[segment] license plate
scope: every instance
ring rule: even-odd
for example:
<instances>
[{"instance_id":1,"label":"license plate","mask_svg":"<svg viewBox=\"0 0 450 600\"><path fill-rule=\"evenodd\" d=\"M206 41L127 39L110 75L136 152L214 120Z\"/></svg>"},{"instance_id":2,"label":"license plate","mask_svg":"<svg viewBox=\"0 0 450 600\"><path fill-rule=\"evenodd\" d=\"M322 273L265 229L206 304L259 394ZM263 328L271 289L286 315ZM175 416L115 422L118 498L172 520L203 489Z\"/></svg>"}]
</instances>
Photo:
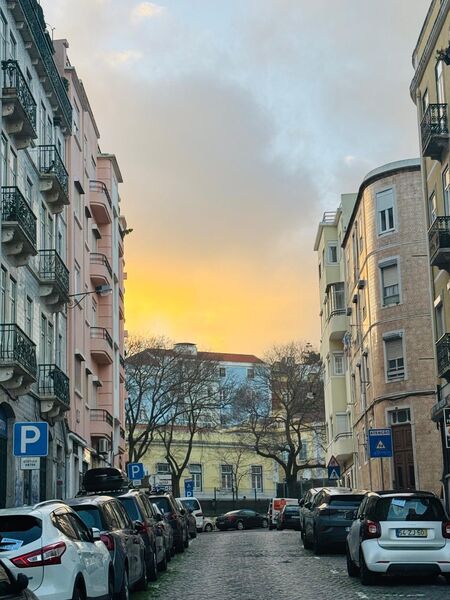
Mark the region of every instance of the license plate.
<instances>
[{"instance_id":1,"label":"license plate","mask_svg":"<svg viewBox=\"0 0 450 600\"><path fill-rule=\"evenodd\" d=\"M402 529L397 529L396 531L397 537L418 537L425 538L429 535L427 529L409 529L404 528Z\"/></svg>"}]
</instances>

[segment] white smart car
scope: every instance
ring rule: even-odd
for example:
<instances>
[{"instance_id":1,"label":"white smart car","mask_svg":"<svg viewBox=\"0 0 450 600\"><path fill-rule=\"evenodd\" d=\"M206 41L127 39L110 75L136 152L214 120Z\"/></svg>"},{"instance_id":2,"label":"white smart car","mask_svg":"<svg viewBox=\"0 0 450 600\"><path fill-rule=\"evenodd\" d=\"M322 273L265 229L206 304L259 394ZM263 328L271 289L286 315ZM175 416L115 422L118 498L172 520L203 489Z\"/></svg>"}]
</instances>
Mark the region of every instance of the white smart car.
<instances>
[{"instance_id":1,"label":"white smart car","mask_svg":"<svg viewBox=\"0 0 450 600\"><path fill-rule=\"evenodd\" d=\"M4 565L16 576L21 572L29 578L28 589L35 593L40 600L79 600L86 598L100 600L112 600L114 578L109 551L100 539L100 532L96 530L89 530L74 511L61 500L43 502L33 506L0 510L0 557Z\"/></svg>"},{"instance_id":2,"label":"white smart car","mask_svg":"<svg viewBox=\"0 0 450 600\"><path fill-rule=\"evenodd\" d=\"M364 586L374 584L379 575L437 576L442 574L450 584L450 523L439 498L430 492L368 492L363 499L348 533L346 549L348 574L352 577L359 575Z\"/></svg>"}]
</instances>

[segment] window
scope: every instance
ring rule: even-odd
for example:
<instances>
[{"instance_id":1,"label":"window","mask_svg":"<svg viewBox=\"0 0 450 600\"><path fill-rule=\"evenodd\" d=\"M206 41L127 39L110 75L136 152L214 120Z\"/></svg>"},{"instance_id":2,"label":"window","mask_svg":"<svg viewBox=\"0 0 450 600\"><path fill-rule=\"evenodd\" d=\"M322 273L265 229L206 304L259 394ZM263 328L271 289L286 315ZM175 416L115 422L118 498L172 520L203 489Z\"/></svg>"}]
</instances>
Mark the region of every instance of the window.
<instances>
[{"instance_id":1,"label":"window","mask_svg":"<svg viewBox=\"0 0 450 600\"><path fill-rule=\"evenodd\" d=\"M442 176L443 195L444 203L444 209L445 215L450 216L450 172L448 166L444 170Z\"/></svg>"},{"instance_id":2,"label":"window","mask_svg":"<svg viewBox=\"0 0 450 600\"><path fill-rule=\"evenodd\" d=\"M436 80L437 103L440 104L445 103L445 97L444 76L443 61L439 60L436 64L435 70Z\"/></svg>"},{"instance_id":3,"label":"window","mask_svg":"<svg viewBox=\"0 0 450 600\"><path fill-rule=\"evenodd\" d=\"M436 339L440 339L444 335L445 331L444 313L443 306L442 302L439 302L435 308L435 313L436 335Z\"/></svg>"},{"instance_id":4,"label":"window","mask_svg":"<svg viewBox=\"0 0 450 600\"><path fill-rule=\"evenodd\" d=\"M9 314L10 322L14 323L16 322L17 304L17 284L15 280L10 276L9 297L10 309Z\"/></svg>"},{"instance_id":5,"label":"window","mask_svg":"<svg viewBox=\"0 0 450 600\"><path fill-rule=\"evenodd\" d=\"M82 393L82 361L80 357L76 355L75 360L75 390L77 390L81 395Z\"/></svg>"},{"instance_id":6,"label":"window","mask_svg":"<svg viewBox=\"0 0 450 600\"><path fill-rule=\"evenodd\" d=\"M437 216L436 196L434 192L430 195L428 202L429 221L430 225L433 223Z\"/></svg>"},{"instance_id":7,"label":"window","mask_svg":"<svg viewBox=\"0 0 450 600\"><path fill-rule=\"evenodd\" d=\"M219 376L221 377L225 377L226 375L226 371L225 367L219 367Z\"/></svg>"},{"instance_id":8,"label":"window","mask_svg":"<svg viewBox=\"0 0 450 600\"><path fill-rule=\"evenodd\" d=\"M7 56L7 21L2 11L0 11L0 60L6 60Z\"/></svg>"},{"instance_id":9,"label":"window","mask_svg":"<svg viewBox=\"0 0 450 600\"><path fill-rule=\"evenodd\" d=\"M31 339L33 330L33 300L28 296L26 297L25 314L25 332Z\"/></svg>"},{"instance_id":10,"label":"window","mask_svg":"<svg viewBox=\"0 0 450 600\"><path fill-rule=\"evenodd\" d=\"M405 408L403 409L397 409L389 412L389 420L392 425L398 424L402 424L406 423L411 422L410 408Z\"/></svg>"},{"instance_id":11,"label":"window","mask_svg":"<svg viewBox=\"0 0 450 600\"><path fill-rule=\"evenodd\" d=\"M231 490L233 486L233 476L232 465L221 465L221 488L227 490Z\"/></svg>"},{"instance_id":12,"label":"window","mask_svg":"<svg viewBox=\"0 0 450 600\"><path fill-rule=\"evenodd\" d=\"M338 283L331 284L327 293L327 302L328 316L330 317L336 314L343 314L345 311L345 293L344 282L336 282Z\"/></svg>"},{"instance_id":13,"label":"window","mask_svg":"<svg viewBox=\"0 0 450 600\"><path fill-rule=\"evenodd\" d=\"M10 33L10 58L14 60L16 60L17 56L17 43L12 33Z\"/></svg>"},{"instance_id":14,"label":"window","mask_svg":"<svg viewBox=\"0 0 450 600\"><path fill-rule=\"evenodd\" d=\"M395 333L385 337L384 338L386 365L386 372L387 380L391 381L400 379L404 379L405 372L404 369L404 361L403 342L401 333Z\"/></svg>"},{"instance_id":15,"label":"window","mask_svg":"<svg viewBox=\"0 0 450 600\"><path fill-rule=\"evenodd\" d=\"M378 225L378 233L381 234L392 232L395 228L394 215L394 192L392 188L391 189L385 190L376 194L377 219Z\"/></svg>"},{"instance_id":16,"label":"window","mask_svg":"<svg viewBox=\"0 0 450 600\"><path fill-rule=\"evenodd\" d=\"M201 464L190 464L189 468L193 482L194 482L194 491L202 491L202 468Z\"/></svg>"},{"instance_id":17,"label":"window","mask_svg":"<svg viewBox=\"0 0 450 600\"><path fill-rule=\"evenodd\" d=\"M18 170L17 165L17 155L10 147L8 154L8 175L7 179L8 181L8 185L13 186L17 186L17 174Z\"/></svg>"},{"instance_id":18,"label":"window","mask_svg":"<svg viewBox=\"0 0 450 600\"><path fill-rule=\"evenodd\" d=\"M30 179L27 176L25 183L25 197L30 207L33 207L33 185Z\"/></svg>"},{"instance_id":19,"label":"window","mask_svg":"<svg viewBox=\"0 0 450 600\"><path fill-rule=\"evenodd\" d=\"M327 246L327 260L329 264L337 264L338 262L338 247L337 242L329 242Z\"/></svg>"},{"instance_id":20,"label":"window","mask_svg":"<svg viewBox=\"0 0 450 600\"><path fill-rule=\"evenodd\" d=\"M251 489L262 492L263 490L263 470L262 466L258 465L252 465L251 468Z\"/></svg>"},{"instance_id":21,"label":"window","mask_svg":"<svg viewBox=\"0 0 450 600\"><path fill-rule=\"evenodd\" d=\"M255 370L252 368L248 368L247 371L247 378L250 379L254 379L255 377Z\"/></svg>"},{"instance_id":22,"label":"window","mask_svg":"<svg viewBox=\"0 0 450 600\"><path fill-rule=\"evenodd\" d=\"M0 318L2 323L6 323L6 295L7 277L7 273L6 269L2 265L0 272Z\"/></svg>"},{"instance_id":23,"label":"window","mask_svg":"<svg viewBox=\"0 0 450 600\"><path fill-rule=\"evenodd\" d=\"M398 265L396 259L380 266L382 291L382 305L387 306L400 303L399 282L398 273Z\"/></svg>"},{"instance_id":24,"label":"window","mask_svg":"<svg viewBox=\"0 0 450 600\"><path fill-rule=\"evenodd\" d=\"M347 413L336 413L335 416L335 433L336 435L349 432L350 430L348 417Z\"/></svg>"},{"instance_id":25,"label":"window","mask_svg":"<svg viewBox=\"0 0 450 600\"><path fill-rule=\"evenodd\" d=\"M74 269L74 293L77 294L81 293L81 274L79 265L75 262Z\"/></svg>"},{"instance_id":26,"label":"window","mask_svg":"<svg viewBox=\"0 0 450 600\"><path fill-rule=\"evenodd\" d=\"M156 473L159 474L170 474L170 468L168 463L157 463L156 466Z\"/></svg>"},{"instance_id":27,"label":"window","mask_svg":"<svg viewBox=\"0 0 450 600\"><path fill-rule=\"evenodd\" d=\"M75 185L73 189L73 200L74 212L76 216L79 221L81 220L82 210L83 209L82 202L82 197L76 185Z\"/></svg>"},{"instance_id":28,"label":"window","mask_svg":"<svg viewBox=\"0 0 450 600\"><path fill-rule=\"evenodd\" d=\"M429 94L427 89L426 89L423 94L422 99L422 116L424 116L428 108L429 104Z\"/></svg>"},{"instance_id":29,"label":"window","mask_svg":"<svg viewBox=\"0 0 450 600\"><path fill-rule=\"evenodd\" d=\"M45 315L41 314L40 329L40 345L39 343L40 362L44 365L46 362L46 358L45 354L46 350L46 344L47 324L47 320Z\"/></svg>"},{"instance_id":30,"label":"window","mask_svg":"<svg viewBox=\"0 0 450 600\"><path fill-rule=\"evenodd\" d=\"M302 440L301 445L301 447L298 453L298 456L299 460L304 461L306 461L308 458L308 442Z\"/></svg>"},{"instance_id":31,"label":"window","mask_svg":"<svg viewBox=\"0 0 450 600\"><path fill-rule=\"evenodd\" d=\"M345 368L344 359L344 353L342 352L336 352L334 353L333 354L333 367L334 375L336 376L340 376L344 375Z\"/></svg>"}]
</instances>

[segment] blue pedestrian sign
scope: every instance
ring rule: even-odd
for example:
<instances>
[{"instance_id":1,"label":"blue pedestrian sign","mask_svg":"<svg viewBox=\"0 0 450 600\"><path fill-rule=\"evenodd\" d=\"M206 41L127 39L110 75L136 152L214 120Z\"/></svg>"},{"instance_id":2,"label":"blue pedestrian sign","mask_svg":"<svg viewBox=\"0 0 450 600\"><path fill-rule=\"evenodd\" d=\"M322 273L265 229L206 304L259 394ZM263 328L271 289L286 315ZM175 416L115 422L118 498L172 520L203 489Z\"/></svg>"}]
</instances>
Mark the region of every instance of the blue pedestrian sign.
<instances>
[{"instance_id":1,"label":"blue pedestrian sign","mask_svg":"<svg viewBox=\"0 0 450 600\"><path fill-rule=\"evenodd\" d=\"M336 480L340 479L341 473L341 469L339 464L337 460L334 456L332 456L329 461L327 466L328 472L328 479L331 480Z\"/></svg>"},{"instance_id":2,"label":"blue pedestrian sign","mask_svg":"<svg viewBox=\"0 0 450 600\"><path fill-rule=\"evenodd\" d=\"M145 476L143 463L129 463L127 467L127 472L129 479L133 481L136 480L142 480Z\"/></svg>"},{"instance_id":3,"label":"blue pedestrian sign","mask_svg":"<svg viewBox=\"0 0 450 600\"><path fill-rule=\"evenodd\" d=\"M380 429L372 429L368 430L369 453L371 458L388 458L393 456L392 441L392 432L391 428L384 428Z\"/></svg>"},{"instance_id":4,"label":"blue pedestrian sign","mask_svg":"<svg viewBox=\"0 0 450 600\"><path fill-rule=\"evenodd\" d=\"M48 456L48 451L49 427L47 422L18 422L14 424L13 435L13 454L17 457L31 457Z\"/></svg>"},{"instance_id":5,"label":"blue pedestrian sign","mask_svg":"<svg viewBox=\"0 0 450 600\"><path fill-rule=\"evenodd\" d=\"M194 493L194 481L191 479L185 479L184 481L184 485L185 497L193 497Z\"/></svg>"}]
</instances>

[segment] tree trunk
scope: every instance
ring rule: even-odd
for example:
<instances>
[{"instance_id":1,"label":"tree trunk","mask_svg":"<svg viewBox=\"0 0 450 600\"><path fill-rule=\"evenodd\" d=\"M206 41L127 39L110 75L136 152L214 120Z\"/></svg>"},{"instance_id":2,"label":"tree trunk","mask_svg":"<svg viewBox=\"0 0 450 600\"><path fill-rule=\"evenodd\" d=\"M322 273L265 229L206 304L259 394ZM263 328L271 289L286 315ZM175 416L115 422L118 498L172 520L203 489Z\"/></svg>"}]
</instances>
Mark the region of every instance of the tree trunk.
<instances>
[{"instance_id":1,"label":"tree trunk","mask_svg":"<svg viewBox=\"0 0 450 600\"><path fill-rule=\"evenodd\" d=\"M286 485L287 497L292 498L296 498L298 494L298 492L297 479L295 475L290 475L286 477Z\"/></svg>"},{"instance_id":2,"label":"tree trunk","mask_svg":"<svg viewBox=\"0 0 450 600\"><path fill-rule=\"evenodd\" d=\"M172 493L174 497L179 497L181 496L180 491L180 476L175 475L177 474L172 473Z\"/></svg>"}]
</instances>

